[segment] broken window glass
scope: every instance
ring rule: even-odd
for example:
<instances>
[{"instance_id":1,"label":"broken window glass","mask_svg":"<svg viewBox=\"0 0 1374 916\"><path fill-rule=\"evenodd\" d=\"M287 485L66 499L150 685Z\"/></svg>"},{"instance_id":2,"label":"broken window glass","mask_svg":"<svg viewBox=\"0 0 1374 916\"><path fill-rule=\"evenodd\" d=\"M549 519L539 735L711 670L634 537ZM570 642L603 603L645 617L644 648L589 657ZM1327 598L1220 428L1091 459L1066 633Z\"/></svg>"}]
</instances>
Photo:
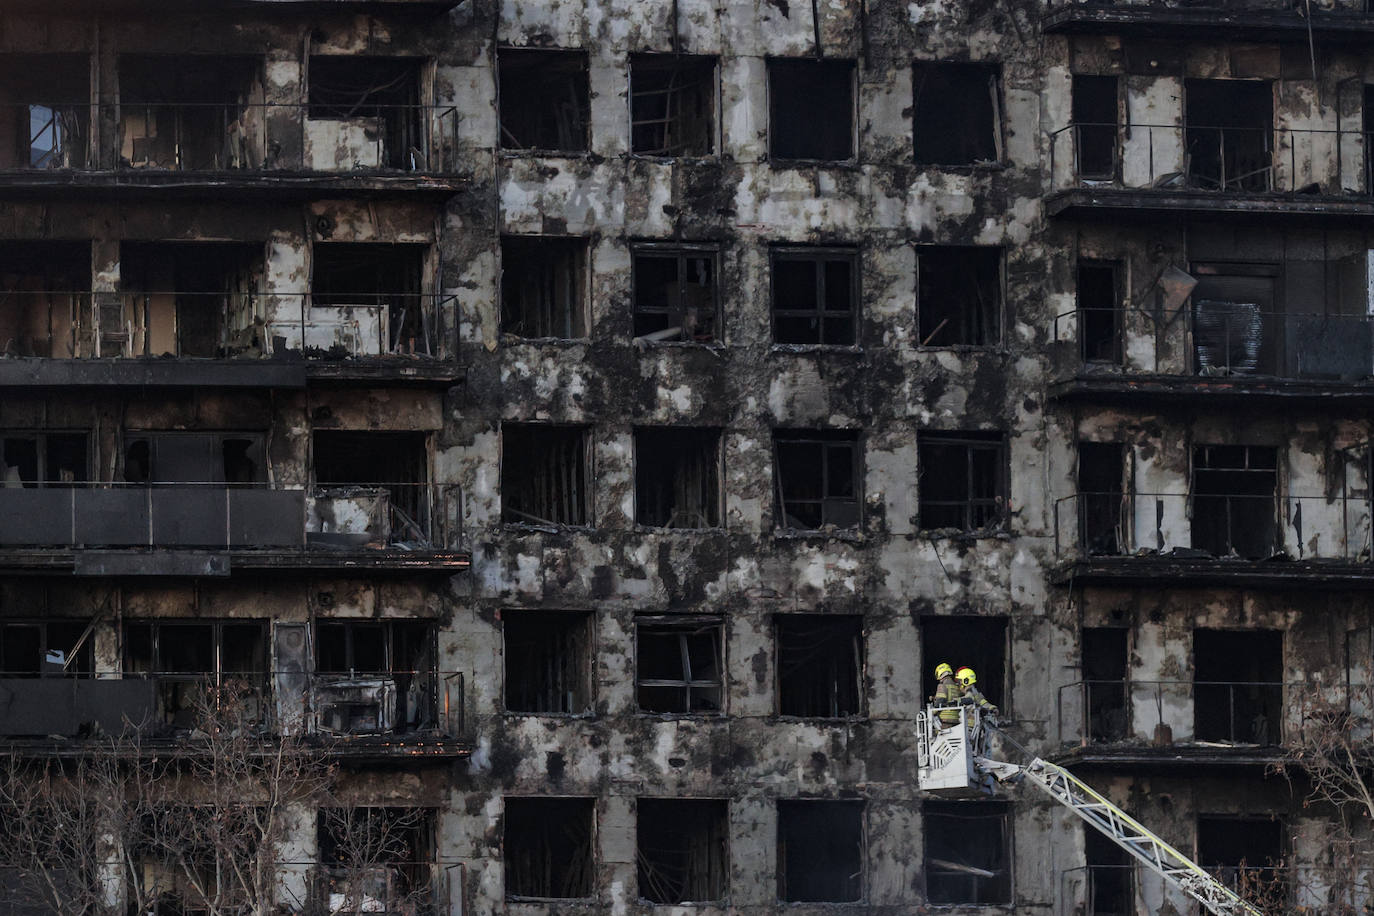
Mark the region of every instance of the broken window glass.
<instances>
[{"instance_id":1,"label":"broken window glass","mask_svg":"<svg viewBox=\"0 0 1374 916\"><path fill-rule=\"evenodd\" d=\"M500 143L502 149L565 153L579 153L589 149L589 87L587 54L579 51L520 49L502 48L498 51Z\"/></svg>"},{"instance_id":2,"label":"broken window glass","mask_svg":"<svg viewBox=\"0 0 1374 916\"><path fill-rule=\"evenodd\" d=\"M785 902L818 902L851 903L863 900L865 872L863 802L853 801L807 800L781 800L777 802L778 818L778 898Z\"/></svg>"},{"instance_id":3,"label":"broken window glass","mask_svg":"<svg viewBox=\"0 0 1374 916\"><path fill-rule=\"evenodd\" d=\"M828 615L786 614L775 617L778 711L781 715L818 718L842 718L862 715L863 640L863 623L860 615Z\"/></svg>"},{"instance_id":4,"label":"broken window glass","mask_svg":"<svg viewBox=\"0 0 1374 916\"><path fill-rule=\"evenodd\" d=\"M671 528L714 528L720 525L720 430L710 428L643 427L635 429L636 520L640 525Z\"/></svg>"},{"instance_id":5,"label":"broken window glass","mask_svg":"<svg viewBox=\"0 0 1374 916\"><path fill-rule=\"evenodd\" d=\"M769 97L769 154L775 160L844 161L854 157L854 132L855 110L854 94L855 66L853 60L773 59L768 61Z\"/></svg>"},{"instance_id":6,"label":"broken window glass","mask_svg":"<svg viewBox=\"0 0 1374 916\"><path fill-rule=\"evenodd\" d=\"M632 153L649 156L698 157L713 155L715 148L716 60L712 57L654 54L631 56L630 69L632 124Z\"/></svg>"},{"instance_id":7,"label":"broken window glass","mask_svg":"<svg viewBox=\"0 0 1374 916\"><path fill-rule=\"evenodd\" d=\"M637 620L636 683L639 709L645 712L673 714L717 714L723 712L722 621L718 618L700 618L645 617Z\"/></svg>"},{"instance_id":8,"label":"broken window glass","mask_svg":"<svg viewBox=\"0 0 1374 916\"><path fill-rule=\"evenodd\" d=\"M508 423L502 425L501 483L503 522L519 524L582 526L590 523L590 488L591 484L588 433L585 427Z\"/></svg>"},{"instance_id":9,"label":"broken window glass","mask_svg":"<svg viewBox=\"0 0 1374 916\"><path fill-rule=\"evenodd\" d=\"M90 623L83 621L16 622L0 624L0 676L8 678L23 678L43 676L74 676L89 675L93 670L93 642Z\"/></svg>"},{"instance_id":10,"label":"broken window glass","mask_svg":"<svg viewBox=\"0 0 1374 916\"><path fill-rule=\"evenodd\" d=\"M570 238L503 236L501 247L502 332L524 338L549 338L572 339L587 337L586 307L585 303L587 246L586 239Z\"/></svg>"},{"instance_id":11,"label":"broken window glass","mask_svg":"<svg viewBox=\"0 0 1374 916\"><path fill-rule=\"evenodd\" d=\"M579 899L591 896L594 885L593 825L595 801L590 798L508 797L504 801L502 860L504 867L506 896L510 898Z\"/></svg>"},{"instance_id":12,"label":"broken window glass","mask_svg":"<svg viewBox=\"0 0 1374 916\"><path fill-rule=\"evenodd\" d=\"M941 166L963 166L997 162L1002 159L1000 126L1000 65L973 63L918 62L914 70L914 153L917 164Z\"/></svg>"},{"instance_id":13,"label":"broken window glass","mask_svg":"<svg viewBox=\"0 0 1374 916\"><path fill-rule=\"evenodd\" d=\"M1279 548L1277 448L1261 446L1224 445L1203 445L1193 449L1192 524L1192 546L1217 557L1236 556L1246 559L1261 559L1271 556Z\"/></svg>"},{"instance_id":14,"label":"broken window glass","mask_svg":"<svg viewBox=\"0 0 1374 916\"><path fill-rule=\"evenodd\" d=\"M717 248L709 245L677 246L644 243L633 246L633 285L634 337L647 341L709 342L719 338L719 326L717 278Z\"/></svg>"},{"instance_id":15,"label":"broken window glass","mask_svg":"<svg viewBox=\"0 0 1374 916\"><path fill-rule=\"evenodd\" d=\"M860 521L860 448L858 431L848 430L774 430L774 452L779 528L812 530L827 526L842 528L857 528Z\"/></svg>"},{"instance_id":16,"label":"broken window glass","mask_svg":"<svg viewBox=\"0 0 1374 916\"><path fill-rule=\"evenodd\" d=\"M925 530L954 529L971 532L992 529L1005 521L1007 476L1005 435L998 432L956 432L922 431L918 437L920 527Z\"/></svg>"},{"instance_id":17,"label":"broken window glass","mask_svg":"<svg viewBox=\"0 0 1374 916\"><path fill-rule=\"evenodd\" d=\"M637 868L640 899L659 904L717 901L725 897L729 874L727 801L720 799L640 798L637 802Z\"/></svg>"},{"instance_id":18,"label":"broken window glass","mask_svg":"<svg viewBox=\"0 0 1374 916\"><path fill-rule=\"evenodd\" d=\"M920 346L994 346L999 343L1003 295L1002 248L987 246L919 246L917 250L917 305Z\"/></svg>"},{"instance_id":19,"label":"broken window glass","mask_svg":"<svg viewBox=\"0 0 1374 916\"><path fill-rule=\"evenodd\" d=\"M582 714L591 706L591 673L590 618L587 614L571 612L508 611L503 616L505 679L505 709L510 712L529 713Z\"/></svg>"},{"instance_id":20,"label":"broken window glass","mask_svg":"<svg viewBox=\"0 0 1374 916\"><path fill-rule=\"evenodd\" d=\"M775 247L771 254L771 280L774 341L780 344L818 344L853 347L857 342L857 328L859 267L857 250L851 249L829 249L786 247Z\"/></svg>"},{"instance_id":21,"label":"broken window glass","mask_svg":"<svg viewBox=\"0 0 1374 916\"><path fill-rule=\"evenodd\" d=\"M321 171L382 168L416 171L428 168L425 124L420 103L420 75L423 62L419 59L346 55L314 55L309 58L308 122L305 126L308 164L312 170Z\"/></svg>"},{"instance_id":22,"label":"broken window glass","mask_svg":"<svg viewBox=\"0 0 1374 916\"><path fill-rule=\"evenodd\" d=\"M1001 801L930 801L923 805L925 849L926 898L933 905L1002 905L1011 903L1011 854L1008 804Z\"/></svg>"},{"instance_id":23,"label":"broken window glass","mask_svg":"<svg viewBox=\"0 0 1374 916\"><path fill-rule=\"evenodd\" d=\"M6 121L8 142L0 143L0 169L54 169L87 168L90 151L90 58L87 54L0 53L0 100Z\"/></svg>"}]
</instances>

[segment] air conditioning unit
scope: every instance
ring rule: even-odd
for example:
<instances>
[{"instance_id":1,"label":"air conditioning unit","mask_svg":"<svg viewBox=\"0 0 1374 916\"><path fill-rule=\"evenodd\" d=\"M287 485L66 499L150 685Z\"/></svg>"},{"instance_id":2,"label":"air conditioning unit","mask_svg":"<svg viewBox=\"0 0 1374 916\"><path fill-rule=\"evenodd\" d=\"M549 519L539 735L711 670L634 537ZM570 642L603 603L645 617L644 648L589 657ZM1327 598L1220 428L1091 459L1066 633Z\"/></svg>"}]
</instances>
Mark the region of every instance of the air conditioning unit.
<instances>
[{"instance_id":1,"label":"air conditioning unit","mask_svg":"<svg viewBox=\"0 0 1374 916\"><path fill-rule=\"evenodd\" d=\"M389 732L394 726L397 690L394 679L383 676L340 676L319 678L315 687L313 704L317 731L336 734L351 735Z\"/></svg>"}]
</instances>

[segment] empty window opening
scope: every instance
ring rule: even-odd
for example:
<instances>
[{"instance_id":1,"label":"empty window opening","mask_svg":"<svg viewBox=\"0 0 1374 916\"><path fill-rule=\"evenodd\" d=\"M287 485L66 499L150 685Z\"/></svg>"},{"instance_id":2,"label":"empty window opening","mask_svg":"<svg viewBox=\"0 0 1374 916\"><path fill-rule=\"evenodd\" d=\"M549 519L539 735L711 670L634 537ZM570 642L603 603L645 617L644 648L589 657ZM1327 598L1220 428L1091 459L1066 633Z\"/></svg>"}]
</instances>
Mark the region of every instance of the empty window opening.
<instances>
[{"instance_id":1,"label":"empty window opening","mask_svg":"<svg viewBox=\"0 0 1374 916\"><path fill-rule=\"evenodd\" d=\"M415 807L321 807L316 818L320 868L320 898L328 901L331 913L407 913L425 910L431 895L431 864L434 858L434 819L432 810Z\"/></svg>"},{"instance_id":2,"label":"empty window opening","mask_svg":"<svg viewBox=\"0 0 1374 916\"><path fill-rule=\"evenodd\" d=\"M1284 877L1285 842L1285 824L1280 818L1212 815L1199 815L1197 823L1197 863L1252 902L1262 900L1275 905L1274 913L1286 909L1287 895Z\"/></svg>"},{"instance_id":3,"label":"empty window opening","mask_svg":"<svg viewBox=\"0 0 1374 916\"><path fill-rule=\"evenodd\" d=\"M781 160L842 161L854 158L855 137L854 62L840 60L774 59L768 61L770 157Z\"/></svg>"},{"instance_id":4,"label":"empty window opening","mask_svg":"<svg viewBox=\"0 0 1374 916\"><path fill-rule=\"evenodd\" d=\"M0 120L0 169L50 169L87 167L90 153L90 58L84 54L22 54L0 54L0 105L4 113Z\"/></svg>"},{"instance_id":5,"label":"empty window opening","mask_svg":"<svg viewBox=\"0 0 1374 916\"><path fill-rule=\"evenodd\" d=\"M862 682L864 665L862 617L857 615L822 615L786 614L775 617L778 711L781 715L817 718L842 718L862 715Z\"/></svg>"},{"instance_id":6,"label":"empty window opening","mask_svg":"<svg viewBox=\"0 0 1374 916\"><path fill-rule=\"evenodd\" d=\"M1283 632L1276 630L1223 630L1197 629L1193 631L1194 727L1196 740L1265 745L1281 744L1283 685Z\"/></svg>"},{"instance_id":7,"label":"empty window opening","mask_svg":"<svg viewBox=\"0 0 1374 916\"><path fill-rule=\"evenodd\" d=\"M636 679L638 704L640 711L664 714L717 714L724 711L723 666L723 623L719 617L642 617L637 622Z\"/></svg>"},{"instance_id":8,"label":"empty window opening","mask_svg":"<svg viewBox=\"0 0 1374 916\"><path fill-rule=\"evenodd\" d=\"M362 621L318 620L315 628L316 674L312 706L320 729L338 734L374 733L431 728L438 726L438 693L436 628L431 624L394 621Z\"/></svg>"},{"instance_id":9,"label":"empty window opening","mask_svg":"<svg viewBox=\"0 0 1374 916\"><path fill-rule=\"evenodd\" d=\"M112 341L107 331L128 334L127 355L195 357L220 357L263 354L265 343L261 331L262 309L257 293L263 281L264 257L261 245L206 243L146 243L128 242L121 244L121 284L124 291L120 323L108 329L102 312L102 336Z\"/></svg>"},{"instance_id":10,"label":"empty window opening","mask_svg":"<svg viewBox=\"0 0 1374 916\"><path fill-rule=\"evenodd\" d=\"M917 164L944 166L957 166L999 162L1001 158L999 66L994 64L927 62L916 64L914 75L914 153Z\"/></svg>"},{"instance_id":11,"label":"empty window opening","mask_svg":"<svg viewBox=\"0 0 1374 916\"><path fill-rule=\"evenodd\" d=\"M1079 510L1080 542L1083 550L1092 555L1116 555L1121 552L1126 448L1122 443L1079 442L1078 448L1077 489Z\"/></svg>"},{"instance_id":12,"label":"empty window opening","mask_svg":"<svg viewBox=\"0 0 1374 916\"><path fill-rule=\"evenodd\" d=\"M179 732L198 727L207 705L206 687L223 684L242 692L251 719L267 713L264 704L268 680L268 627L265 621L236 620L232 621L125 621L122 634L124 677L141 676L155 680L156 721Z\"/></svg>"},{"instance_id":13,"label":"empty window opening","mask_svg":"<svg viewBox=\"0 0 1374 916\"><path fill-rule=\"evenodd\" d=\"M1209 376L1277 374L1282 364L1285 323L1276 306L1281 267L1273 263L1194 263L1190 271L1198 281L1191 294L1195 354L1198 374Z\"/></svg>"},{"instance_id":14,"label":"empty window opening","mask_svg":"<svg viewBox=\"0 0 1374 916\"><path fill-rule=\"evenodd\" d=\"M1082 674L1086 695L1086 710L1089 739L1095 742L1112 742L1124 740L1129 733L1126 687L1128 656L1128 629L1120 627L1093 627L1082 630Z\"/></svg>"},{"instance_id":15,"label":"empty window opening","mask_svg":"<svg viewBox=\"0 0 1374 916\"><path fill-rule=\"evenodd\" d=\"M863 803L857 801L799 800L778 800L778 898L785 902L822 902L849 903L863 900L865 869Z\"/></svg>"},{"instance_id":16,"label":"empty window opening","mask_svg":"<svg viewBox=\"0 0 1374 916\"><path fill-rule=\"evenodd\" d=\"M1089 885L1087 892L1090 916L1134 916L1134 878L1135 868L1131 855L1095 829L1085 825L1084 832L1085 856Z\"/></svg>"},{"instance_id":17,"label":"empty window opening","mask_svg":"<svg viewBox=\"0 0 1374 916\"><path fill-rule=\"evenodd\" d=\"M924 431L918 434L918 443L920 527L925 530L954 529L971 532L996 528L1005 521L1007 484L1006 447L1004 434L996 432L944 432Z\"/></svg>"},{"instance_id":18,"label":"empty window opening","mask_svg":"<svg viewBox=\"0 0 1374 916\"><path fill-rule=\"evenodd\" d=\"M641 799L637 803L637 844L636 857L640 898L659 905L720 900L725 897L729 871L727 801L712 799Z\"/></svg>"},{"instance_id":19,"label":"empty window opening","mask_svg":"<svg viewBox=\"0 0 1374 916\"><path fill-rule=\"evenodd\" d=\"M1011 857L1009 805L998 801L926 801L923 806L925 847L926 897L930 904L995 905L1011 903Z\"/></svg>"},{"instance_id":20,"label":"empty window opening","mask_svg":"<svg viewBox=\"0 0 1374 916\"><path fill-rule=\"evenodd\" d=\"M88 452L88 434L81 432L40 432L2 431L0 435L0 486L8 488L32 488L67 487L88 483L91 479Z\"/></svg>"},{"instance_id":21,"label":"empty window opening","mask_svg":"<svg viewBox=\"0 0 1374 916\"><path fill-rule=\"evenodd\" d=\"M585 304L587 244L584 239L566 238L505 236L501 244L502 332L524 338L549 338L572 339L587 337L586 308Z\"/></svg>"},{"instance_id":22,"label":"empty window opening","mask_svg":"<svg viewBox=\"0 0 1374 916\"><path fill-rule=\"evenodd\" d=\"M774 444L778 518L783 528L813 530L828 526L839 528L857 528L860 520L860 448L858 432L849 430L774 430Z\"/></svg>"},{"instance_id":23,"label":"empty window opening","mask_svg":"<svg viewBox=\"0 0 1374 916\"><path fill-rule=\"evenodd\" d=\"M858 253L853 249L831 249L780 247L771 252L771 281L774 340L778 344L854 346L857 342L857 321L859 297L859 276Z\"/></svg>"},{"instance_id":24,"label":"empty window opening","mask_svg":"<svg viewBox=\"0 0 1374 916\"><path fill-rule=\"evenodd\" d=\"M1006 688L1007 618L999 616L922 616L920 622L923 697L934 697L937 685L933 670L939 663L948 663L954 668L971 667L976 675L976 687L983 696L1003 710L1008 709L1010 697Z\"/></svg>"},{"instance_id":25,"label":"empty window opening","mask_svg":"<svg viewBox=\"0 0 1374 916\"><path fill-rule=\"evenodd\" d=\"M1115 175L1117 159L1118 113L1118 78L1114 76L1074 75L1072 83L1074 138L1077 159L1076 172L1078 177L1091 180L1112 180Z\"/></svg>"},{"instance_id":26,"label":"empty window opening","mask_svg":"<svg viewBox=\"0 0 1374 916\"><path fill-rule=\"evenodd\" d=\"M1218 557L1235 556L1245 559L1261 559L1271 556L1278 549L1277 500L1277 449L1272 447L1229 445L1203 445L1193 449L1192 522L1192 546Z\"/></svg>"},{"instance_id":27,"label":"empty window opening","mask_svg":"<svg viewBox=\"0 0 1374 916\"><path fill-rule=\"evenodd\" d=\"M1122 266L1116 262L1080 262L1077 269L1077 309L1082 358L1085 362L1118 365L1122 360Z\"/></svg>"},{"instance_id":28,"label":"empty window opening","mask_svg":"<svg viewBox=\"0 0 1374 916\"><path fill-rule=\"evenodd\" d=\"M498 51L499 85L500 145L502 149L570 153L585 152L589 147L589 87L587 54L579 51L514 49L503 48Z\"/></svg>"},{"instance_id":29,"label":"empty window opening","mask_svg":"<svg viewBox=\"0 0 1374 916\"><path fill-rule=\"evenodd\" d=\"M312 467L315 484L316 510L333 512L338 531L351 530L338 513L354 511L366 514L368 541L426 543L432 542L429 479L428 434L421 432L338 431L316 431L312 438ZM331 530L329 524L319 530Z\"/></svg>"},{"instance_id":30,"label":"empty window opening","mask_svg":"<svg viewBox=\"0 0 1374 916\"><path fill-rule=\"evenodd\" d=\"M502 425L501 480L503 522L519 524L583 526L590 523L590 442L587 428L581 427L507 423Z\"/></svg>"},{"instance_id":31,"label":"empty window opening","mask_svg":"<svg viewBox=\"0 0 1374 916\"><path fill-rule=\"evenodd\" d=\"M422 267L427 246L414 244L318 243L313 248L310 310L306 317L305 342L308 350L321 351L331 358L401 354L436 355L435 317L427 307L422 292Z\"/></svg>"},{"instance_id":32,"label":"empty window opening","mask_svg":"<svg viewBox=\"0 0 1374 916\"><path fill-rule=\"evenodd\" d=\"M716 63L713 57L670 55L632 55L630 63L632 130L632 153L650 156L701 157L715 153Z\"/></svg>"},{"instance_id":33,"label":"empty window opening","mask_svg":"<svg viewBox=\"0 0 1374 916\"><path fill-rule=\"evenodd\" d=\"M416 59L338 55L316 55L309 58L309 72L307 140L309 163L314 170L377 168L424 170L428 164L420 91L423 60Z\"/></svg>"},{"instance_id":34,"label":"empty window opening","mask_svg":"<svg viewBox=\"0 0 1374 916\"><path fill-rule=\"evenodd\" d=\"M640 244L633 247L633 304L635 337L647 341L711 342L720 336L717 277L718 252L714 246L673 246Z\"/></svg>"},{"instance_id":35,"label":"empty window opening","mask_svg":"<svg viewBox=\"0 0 1374 916\"><path fill-rule=\"evenodd\" d=\"M1185 133L1186 159L1191 180L1199 187L1227 191L1267 191L1272 187L1273 167L1273 88L1270 82L1214 79L1187 79L1185 83Z\"/></svg>"},{"instance_id":36,"label":"empty window opening","mask_svg":"<svg viewBox=\"0 0 1374 916\"><path fill-rule=\"evenodd\" d=\"M93 319L90 294L91 264L90 242L65 241L54 242L11 241L0 243L0 355L12 357L74 358L98 355L97 342L92 335Z\"/></svg>"},{"instance_id":37,"label":"empty window opening","mask_svg":"<svg viewBox=\"0 0 1374 916\"><path fill-rule=\"evenodd\" d=\"M590 709L592 696L591 681L591 617L585 613L567 612L508 611L503 616L505 677L505 707L508 712L552 714L582 714Z\"/></svg>"},{"instance_id":38,"label":"empty window opening","mask_svg":"<svg viewBox=\"0 0 1374 916\"><path fill-rule=\"evenodd\" d=\"M957 246L922 246L917 249L917 300L919 345L929 347L972 346L993 346L999 343L1003 295L1002 248L993 247Z\"/></svg>"},{"instance_id":39,"label":"empty window opening","mask_svg":"<svg viewBox=\"0 0 1374 916\"><path fill-rule=\"evenodd\" d=\"M124 55L119 58L120 163L127 167L159 169L214 170L262 166L264 85L261 58L203 55Z\"/></svg>"},{"instance_id":40,"label":"empty window opening","mask_svg":"<svg viewBox=\"0 0 1374 916\"><path fill-rule=\"evenodd\" d=\"M551 797L525 798L505 797L503 857L507 897L557 899L577 899L591 896L594 885L594 800L589 798L561 798Z\"/></svg>"},{"instance_id":41,"label":"empty window opening","mask_svg":"<svg viewBox=\"0 0 1374 916\"><path fill-rule=\"evenodd\" d=\"M1362 109L1362 120L1363 142L1368 146L1374 138L1374 84L1365 84L1363 88ZM1365 158L1365 193L1374 193L1374 156L1367 156Z\"/></svg>"},{"instance_id":42,"label":"empty window opening","mask_svg":"<svg viewBox=\"0 0 1374 916\"><path fill-rule=\"evenodd\" d=\"M265 810L244 805L214 805L158 804L143 806L133 828L134 837L127 848L133 880L141 886L142 899L156 902L158 915L198 916L226 909L235 913L253 909L239 871L244 861L255 861L259 836L257 826L266 815Z\"/></svg>"},{"instance_id":43,"label":"empty window opening","mask_svg":"<svg viewBox=\"0 0 1374 916\"><path fill-rule=\"evenodd\" d=\"M123 465L123 480L128 483L153 484L196 484L217 483L246 484L263 483L267 478L262 434L234 432L199 433L185 432L139 431L129 433L124 442Z\"/></svg>"},{"instance_id":44,"label":"empty window opening","mask_svg":"<svg viewBox=\"0 0 1374 916\"><path fill-rule=\"evenodd\" d=\"M640 525L671 528L713 528L720 525L721 430L710 428L644 427L634 430L636 495L636 520Z\"/></svg>"},{"instance_id":45,"label":"empty window opening","mask_svg":"<svg viewBox=\"0 0 1374 916\"><path fill-rule=\"evenodd\" d=\"M7 678L22 678L89 675L93 670L93 640L91 634L91 624L85 621L51 621L47 622L7 622L0 626L0 676Z\"/></svg>"}]
</instances>

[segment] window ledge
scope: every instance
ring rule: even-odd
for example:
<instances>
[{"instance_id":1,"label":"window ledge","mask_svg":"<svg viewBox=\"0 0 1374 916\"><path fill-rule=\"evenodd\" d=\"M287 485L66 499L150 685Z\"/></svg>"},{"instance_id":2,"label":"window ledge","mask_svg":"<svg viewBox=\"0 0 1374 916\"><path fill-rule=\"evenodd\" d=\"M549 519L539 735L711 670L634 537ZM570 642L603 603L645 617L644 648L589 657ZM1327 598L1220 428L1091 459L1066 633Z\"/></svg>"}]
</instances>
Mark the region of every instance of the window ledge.
<instances>
[{"instance_id":1,"label":"window ledge","mask_svg":"<svg viewBox=\"0 0 1374 916\"><path fill-rule=\"evenodd\" d=\"M723 525L711 527L697 527L693 528L681 527L669 527L655 526L636 523L633 529L634 533L641 534L672 535L676 534L687 535L718 535L726 533L726 529Z\"/></svg>"},{"instance_id":2,"label":"window ledge","mask_svg":"<svg viewBox=\"0 0 1374 916\"><path fill-rule=\"evenodd\" d=\"M770 156L764 162L776 169L790 169L797 170L822 168L846 171L858 171L863 163L856 157L840 160L826 160L794 159L775 157Z\"/></svg>"},{"instance_id":3,"label":"window ledge","mask_svg":"<svg viewBox=\"0 0 1374 916\"><path fill-rule=\"evenodd\" d=\"M558 158L590 161L594 163L602 161L601 157L588 150L575 151L571 150L531 149L502 149L498 151L500 157L504 159L519 159Z\"/></svg>"},{"instance_id":4,"label":"window ledge","mask_svg":"<svg viewBox=\"0 0 1374 916\"><path fill-rule=\"evenodd\" d=\"M685 164L714 163L721 161L721 156L717 153L698 156L668 156L630 152L622 155L625 160L665 164L674 164L681 163Z\"/></svg>"},{"instance_id":5,"label":"window ledge","mask_svg":"<svg viewBox=\"0 0 1374 916\"><path fill-rule=\"evenodd\" d=\"M1000 173L1011 170L1011 163L1002 161L961 164L940 164L916 162L913 158L912 165L917 168L928 171L936 171L954 174Z\"/></svg>"},{"instance_id":6,"label":"window ledge","mask_svg":"<svg viewBox=\"0 0 1374 916\"><path fill-rule=\"evenodd\" d=\"M863 532L855 528L832 528L810 529L774 528L773 535L776 540L804 541L809 540L835 540L853 543L864 543L867 539Z\"/></svg>"},{"instance_id":7,"label":"window ledge","mask_svg":"<svg viewBox=\"0 0 1374 916\"><path fill-rule=\"evenodd\" d=\"M642 351L661 348L666 349L696 349L714 351L726 351L727 345L721 340L701 341L659 341L651 340L641 337L635 337L630 340L635 348Z\"/></svg>"},{"instance_id":8,"label":"window ledge","mask_svg":"<svg viewBox=\"0 0 1374 916\"><path fill-rule=\"evenodd\" d=\"M968 530L945 528L941 529L919 529L914 533L918 539L930 541L958 541L999 540L1010 541L1014 536L1011 532L1001 529L984 529Z\"/></svg>"},{"instance_id":9,"label":"window ledge","mask_svg":"<svg viewBox=\"0 0 1374 916\"><path fill-rule=\"evenodd\" d=\"M666 721L677 721L681 720L690 721L723 722L729 719L729 714L725 712L705 713L660 713L636 709L634 714L638 718L649 721L657 720Z\"/></svg>"},{"instance_id":10,"label":"window ledge","mask_svg":"<svg viewBox=\"0 0 1374 916\"><path fill-rule=\"evenodd\" d=\"M869 907L869 902L865 899L851 901L791 901L777 900L777 906L787 909L825 909Z\"/></svg>"},{"instance_id":11,"label":"window ledge","mask_svg":"<svg viewBox=\"0 0 1374 916\"><path fill-rule=\"evenodd\" d=\"M502 710L501 715L505 718L532 719L538 718L571 721L579 721L592 720L596 718L596 714L590 711L578 713L532 712L525 712L506 710Z\"/></svg>"},{"instance_id":12,"label":"window ledge","mask_svg":"<svg viewBox=\"0 0 1374 916\"><path fill-rule=\"evenodd\" d=\"M765 721L775 724L808 724L820 726L853 725L869 724L870 720L866 714L859 714L841 717L814 716L776 715L766 717Z\"/></svg>"},{"instance_id":13,"label":"window ledge","mask_svg":"<svg viewBox=\"0 0 1374 916\"><path fill-rule=\"evenodd\" d=\"M1000 344L981 345L971 344L958 344L941 346L937 345L918 345L911 348L918 352L948 352L982 354L1007 355L1010 351Z\"/></svg>"},{"instance_id":14,"label":"window ledge","mask_svg":"<svg viewBox=\"0 0 1374 916\"><path fill-rule=\"evenodd\" d=\"M583 533L593 533L596 529L594 525L572 525L554 524L544 525L532 523L501 521L502 529L515 534L541 533L554 534Z\"/></svg>"},{"instance_id":15,"label":"window ledge","mask_svg":"<svg viewBox=\"0 0 1374 916\"><path fill-rule=\"evenodd\" d=\"M800 344L772 343L769 351L774 354L790 354L827 353L861 355L864 351L862 347L857 345L821 344Z\"/></svg>"},{"instance_id":16,"label":"window ledge","mask_svg":"<svg viewBox=\"0 0 1374 916\"><path fill-rule=\"evenodd\" d=\"M499 342L502 347L529 346L567 346L576 345L587 346L591 344L591 338L587 337L566 338L556 337L524 337L507 333L502 333L499 338Z\"/></svg>"}]
</instances>

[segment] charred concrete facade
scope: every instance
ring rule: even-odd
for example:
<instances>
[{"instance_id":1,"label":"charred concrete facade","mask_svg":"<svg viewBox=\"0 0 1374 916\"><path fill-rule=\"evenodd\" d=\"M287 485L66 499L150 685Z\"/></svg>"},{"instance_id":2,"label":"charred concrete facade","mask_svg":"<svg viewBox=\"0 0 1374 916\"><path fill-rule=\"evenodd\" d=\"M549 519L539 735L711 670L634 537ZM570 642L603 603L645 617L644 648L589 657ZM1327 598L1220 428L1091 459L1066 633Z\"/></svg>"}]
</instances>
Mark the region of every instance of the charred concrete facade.
<instances>
[{"instance_id":1,"label":"charred concrete facade","mask_svg":"<svg viewBox=\"0 0 1374 916\"><path fill-rule=\"evenodd\" d=\"M1347 3L1314 4L1310 21L1257 0L1252 7L662 0L603 3L247 0L195 9L130 0L105 13L72 0L0 14L1 146L0 435L0 642L13 701L0 730L26 753L64 753L140 714L178 741L185 683L254 674L270 710L334 737L362 805L424 807L435 907L457 913L728 911L1189 912L1056 808L1028 795L953 803L919 795L912 728L939 661L971 665L1028 750L1063 760L1205 866L1282 866L1293 905L1319 902L1332 865L1299 791L1269 773L1312 696L1366 705L1373 668L1370 613L1371 187L1367 127L1374 19ZM305 815L286 859L312 862L323 844Z\"/></svg>"}]
</instances>

